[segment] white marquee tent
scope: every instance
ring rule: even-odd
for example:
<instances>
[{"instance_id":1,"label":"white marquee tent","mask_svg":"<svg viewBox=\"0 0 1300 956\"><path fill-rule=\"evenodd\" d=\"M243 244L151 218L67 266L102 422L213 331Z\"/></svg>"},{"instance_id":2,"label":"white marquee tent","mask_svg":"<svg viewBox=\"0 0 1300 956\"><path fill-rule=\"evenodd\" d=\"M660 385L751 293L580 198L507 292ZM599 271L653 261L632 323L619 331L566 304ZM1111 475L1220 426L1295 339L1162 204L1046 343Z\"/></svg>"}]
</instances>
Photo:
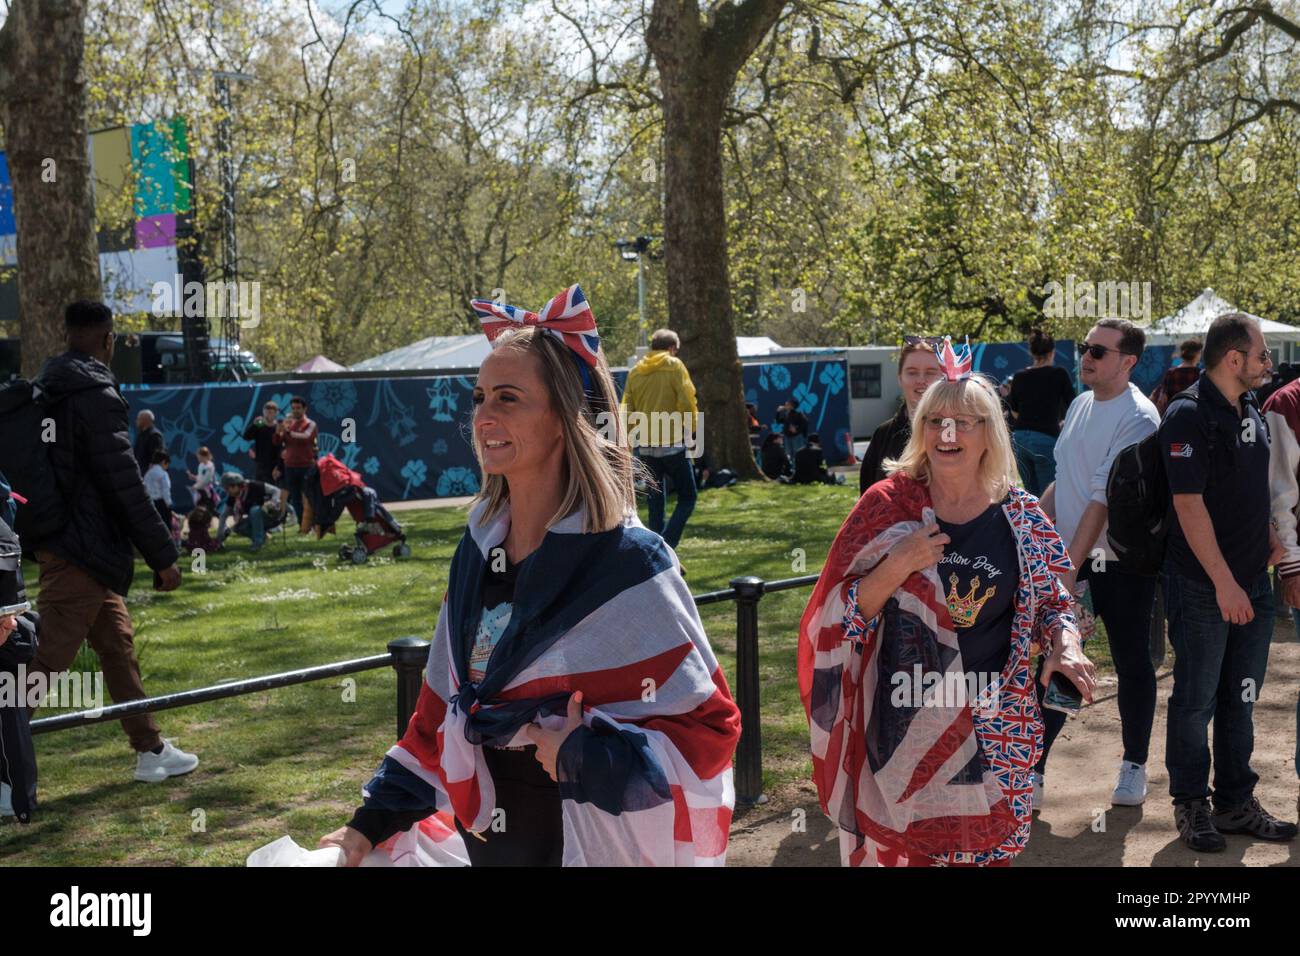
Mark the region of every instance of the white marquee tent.
<instances>
[{"instance_id":1,"label":"white marquee tent","mask_svg":"<svg viewBox=\"0 0 1300 956\"><path fill-rule=\"evenodd\" d=\"M491 349L487 340L481 333L453 336L432 336L354 364L351 368L357 371L432 370L448 368L477 368Z\"/></svg>"},{"instance_id":2,"label":"white marquee tent","mask_svg":"<svg viewBox=\"0 0 1300 956\"><path fill-rule=\"evenodd\" d=\"M1240 310L1207 287L1204 291L1189 303L1171 314L1153 322L1145 330L1151 344L1175 344L1190 336L1204 336L1213 320L1222 314ZM1260 323L1261 329L1270 345L1300 340L1300 328L1253 315Z\"/></svg>"}]
</instances>

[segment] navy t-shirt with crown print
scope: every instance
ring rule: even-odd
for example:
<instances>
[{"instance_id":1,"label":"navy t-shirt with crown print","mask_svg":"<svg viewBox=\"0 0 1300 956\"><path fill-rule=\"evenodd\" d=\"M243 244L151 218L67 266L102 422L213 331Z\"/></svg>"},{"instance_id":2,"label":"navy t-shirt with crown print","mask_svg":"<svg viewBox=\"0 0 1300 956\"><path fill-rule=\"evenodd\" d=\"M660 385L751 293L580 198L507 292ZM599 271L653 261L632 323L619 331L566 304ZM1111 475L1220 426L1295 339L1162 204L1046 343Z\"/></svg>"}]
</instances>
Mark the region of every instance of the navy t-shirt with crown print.
<instances>
[{"instance_id":1,"label":"navy t-shirt with crown print","mask_svg":"<svg viewBox=\"0 0 1300 956\"><path fill-rule=\"evenodd\" d=\"M964 671L968 673L996 674L1001 672L1009 657L1012 626L1019 578L1019 559L1014 534L999 502L990 506L974 519L960 524L938 520L940 530L951 538L937 567L958 639Z\"/></svg>"}]
</instances>

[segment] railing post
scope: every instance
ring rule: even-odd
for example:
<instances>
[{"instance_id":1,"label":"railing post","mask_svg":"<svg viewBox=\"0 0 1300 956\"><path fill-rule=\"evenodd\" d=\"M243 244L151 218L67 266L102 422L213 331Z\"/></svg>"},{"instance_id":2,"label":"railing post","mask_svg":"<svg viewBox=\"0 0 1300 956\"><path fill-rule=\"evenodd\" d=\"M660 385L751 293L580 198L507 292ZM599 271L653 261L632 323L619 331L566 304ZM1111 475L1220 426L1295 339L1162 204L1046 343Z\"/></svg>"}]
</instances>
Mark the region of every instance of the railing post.
<instances>
[{"instance_id":1,"label":"railing post","mask_svg":"<svg viewBox=\"0 0 1300 956\"><path fill-rule=\"evenodd\" d=\"M762 794L762 751L760 713L758 626L758 604L764 592L764 580L754 576L733 578L729 583L736 593L737 630L736 635L736 697L741 716L741 734L735 757L735 789L737 806L749 806L766 801Z\"/></svg>"},{"instance_id":2,"label":"railing post","mask_svg":"<svg viewBox=\"0 0 1300 956\"><path fill-rule=\"evenodd\" d=\"M430 641L414 636L405 636L388 642L387 648L393 659L392 665L396 673L396 696L397 738L401 739L415 710L427 663L430 646Z\"/></svg>"}]
</instances>

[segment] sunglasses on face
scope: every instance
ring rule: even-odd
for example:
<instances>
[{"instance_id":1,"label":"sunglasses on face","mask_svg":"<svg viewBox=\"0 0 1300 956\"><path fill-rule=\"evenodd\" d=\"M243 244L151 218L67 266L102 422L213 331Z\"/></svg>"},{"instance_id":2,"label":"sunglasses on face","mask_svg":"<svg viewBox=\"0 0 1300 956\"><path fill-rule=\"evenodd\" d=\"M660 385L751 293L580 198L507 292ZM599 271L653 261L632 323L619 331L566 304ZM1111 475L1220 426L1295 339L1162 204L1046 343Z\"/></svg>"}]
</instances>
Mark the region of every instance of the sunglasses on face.
<instances>
[{"instance_id":1,"label":"sunglasses on face","mask_svg":"<svg viewBox=\"0 0 1300 956\"><path fill-rule=\"evenodd\" d=\"M1265 348L1259 355L1253 355L1249 350L1243 349L1231 349L1236 352L1248 357L1254 357L1262 364L1266 364L1271 362L1272 354L1270 349Z\"/></svg>"},{"instance_id":2,"label":"sunglasses on face","mask_svg":"<svg viewBox=\"0 0 1300 956\"><path fill-rule=\"evenodd\" d=\"M1097 344L1091 344L1084 342L1078 343L1078 353L1081 357L1086 354L1090 355L1094 360L1100 360L1104 358L1108 352L1115 352L1119 354L1132 354L1119 349L1113 349Z\"/></svg>"},{"instance_id":3,"label":"sunglasses on face","mask_svg":"<svg viewBox=\"0 0 1300 956\"><path fill-rule=\"evenodd\" d=\"M972 418L948 416L929 416L923 420L926 426L937 429L945 427L950 421L954 426L959 433L970 433L977 425L985 422L986 418Z\"/></svg>"}]
</instances>

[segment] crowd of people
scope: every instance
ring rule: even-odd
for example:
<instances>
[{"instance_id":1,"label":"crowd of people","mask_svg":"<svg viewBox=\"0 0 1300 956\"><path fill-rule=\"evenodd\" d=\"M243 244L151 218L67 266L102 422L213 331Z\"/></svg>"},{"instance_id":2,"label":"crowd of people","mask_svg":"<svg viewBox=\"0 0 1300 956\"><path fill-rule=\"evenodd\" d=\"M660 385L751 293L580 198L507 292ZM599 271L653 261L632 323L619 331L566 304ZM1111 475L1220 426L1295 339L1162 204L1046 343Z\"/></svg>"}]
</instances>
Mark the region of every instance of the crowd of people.
<instances>
[{"instance_id":1,"label":"crowd of people","mask_svg":"<svg viewBox=\"0 0 1300 956\"><path fill-rule=\"evenodd\" d=\"M259 551L266 541L266 532L287 523L296 525L303 512L304 482L316 459L319 428L307 414L307 401L301 396L292 396L289 415L281 419L277 402L267 400L260 415L248 423L243 433L255 477L248 480L240 469L228 468L218 477L211 450L204 445L197 449L195 471L185 470L192 506L183 522L173 511L172 460L166 449L166 438L157 425L151 409L138 411L133 451L147 493L178 546L190 553L197 548L209 552L221 549L231 534L249 538L251 552Z\"/></svg>"},{"instance_id":2,"label":"crowd of people","mask_svg":"<svg viewBox=\"0 0 1300 956\"><path fill-rule=\"evenodd\" d=\"M1286 603L1300 608L1300 547L1296 542L1300 457L1300 380L1276 389L1261 409L1254 392L1271 381L1272 357L1255 319L1235 312L1216 318L1204 339L1183 344L1180 365L1166 372L1151 400L1129 380L1146 346L1143 330L1122 319L1102 319L1079 344L1081 394L1075 395L1067 373L1053 364L1054 340L1037 329L1027 343L1034 363L1003 388L977 374L947 345L909 336L897 367L904 403L875 433L861 467L862 497L837 538L801 627L800 680L812 732L815 776L826 812L838 823L845 863L998 865L1013 858L1026 844L1031 813L1045 802L1048 754L1070 711L1069 696L1090 697L1093 681L1076 622L1096 611L1105 631L1117 675L1122 748L1111 805L1140 806L1148 796L1148 755L1158 696L1149 645L1157 589L1162 589L1175 661L1164 752L1175 823L1183 843L1197 852L1221 851L1232 833L1279 841L1295 839L1297 827L1260 806L1252 763L1254 706L1264 682L1275 615L1268 566L1277 566ZM1145 477L1168 497L1162 560L1156 569L1135 566L1108 532L1108 492L1117 455L1134 453L1146 444L1157 469ZM966 676L971 699L882 709L874 690L915 665ZM946 725L965 728L950 755L964 764L957 780L983 785L986 799L974 802L946 779L902 802L891 796L888 781L909 779ZM878 728L865 740L860 729L875 719Z\"/></svg>"},{"instance_id":3,"label":"crowd of people","mask_svg":"<svg viewBox=\"0 0 1300 956\"><path fill-rule=\"evenodd\" d=\"M1167 380L1165 415L1129 381L1146 343L1142 330L1119 318L1098 321L1079 345L1081 395L1050 364L1056 343L1040 332L1029 341L1034 364L1014 377L1005 397L951 341L908 336L899 354L900 410L877 429L862 465L860 496L836 536L799 626L798 687L808 715L814 779L847 865L1008 866L1028 843L1033 812L1048 798L1048 753L1067 716L1092 699L1097 678L1077 623L1085 602L1101 617L1117 672L1121 729L1113 805L1144 803L1157 688L1147 643L1157 588L1163 589L1175 659L1165 759L1178 834L1196 852L1223 850L1226 834L1290 841L1298 828L1266 811L1254 796L1253 708L1265 678L1274 615L1268 565L1278 567L1284 599L1300 609L1300 381L1275 391L1261 410L1252 395L1271 370L1271 355L1253 318L1235 313L1217 318L1204 338L1202 371ZM382 759L349 822L320 840L352 865L430 832L459 836L471 865L722 864L732 812L731 760L740 734L740 715L702 626L675 551L696 496L689 442L659 435L630 445L623 412L699 414L675 334L661 329L618 400L589 304L575 285L537 312L475 301L492 348L473 387L472 446L485 476L454 557L416 710L401 740ZM65 498L60 520L23 524L40 567L39 616L14 597L0 616L0 667L21 656L46 672L65 669L84 640L97 651L114 701L144 697L125 597L138 549L164 592L181 584L160 478L169 460L151 417L141 412L134 449L128 439L127 408L111 376L112 314L98 303L75 303L66 313L69 352L48 362L38 382L68 441L52 443L48 463ZM272 404L249 427L257 478L199 467L193 475L195 504L210 505L218 483L226 505L217 536L246 533L256 545L297 494L316 432L299 398L285 424ZM1168 534L1159 575L1134 570L1108 523L1108 480L1117 457L1154 442L1169 497ZM193 770L199 759L165 740L149 714L122 721L137 756L136 779L156 782ZM819 439L788 405L779 442L796 444L794 474L826 481ZM35 778L0 750L7 810L31 811ZM636 517L637 480L652 488L649 529ZM6 589L8 527L0 526L0 600ZM665 520L664 484L677 488L676 510Z\"/></svg>"}]
</instances>

